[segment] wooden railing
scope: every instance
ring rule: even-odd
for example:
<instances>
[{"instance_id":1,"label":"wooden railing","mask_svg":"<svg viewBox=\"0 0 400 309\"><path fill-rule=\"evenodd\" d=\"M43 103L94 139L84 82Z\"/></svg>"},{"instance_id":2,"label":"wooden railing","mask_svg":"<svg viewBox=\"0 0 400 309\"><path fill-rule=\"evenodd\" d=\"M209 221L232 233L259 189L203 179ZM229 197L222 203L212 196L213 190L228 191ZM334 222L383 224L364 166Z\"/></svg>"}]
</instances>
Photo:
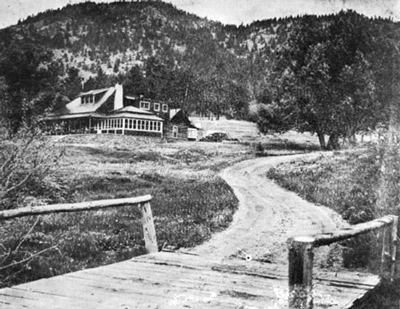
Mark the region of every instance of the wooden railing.
<instances>
[{"instance_id":1,"label":"wooden railing","mask_svg":"<svg viewBox=\"0 0 400 309\"><path fill-rule=\"evenodd\" d=\"M398 216L386 216L379 219L349 227L349 228L340 230L334 233L311 236L295 237L288 240L289 256L289 309L311 309L313 306L312 276L313 262L313 249L321 246L328 245L379 229L384 229L383 240L381 275L383 274L385 261L387 261L390 272L389 273L390 279L393 280L395 271L396 251Z\"/></svg>"},{"instance_id":2,"label":"wooden railing","mask_svg":"<svg viewBox=\"0 0 400 309\"><path fill-rule=\"evenodd\" d=\"M43 206L19 208L17 209L2 211L0 213L0 221L2 221L21 217L46 214L96 210L113 207L126 206L133 206L137 205L141 213L141 219L143 230L146 251L149 253L158 252L157 242L153 219L150 202L152 198L150 195L147 195L138 197L108 200L103 200L70 204L59 204Z\"/></svg>"}]
</instances>

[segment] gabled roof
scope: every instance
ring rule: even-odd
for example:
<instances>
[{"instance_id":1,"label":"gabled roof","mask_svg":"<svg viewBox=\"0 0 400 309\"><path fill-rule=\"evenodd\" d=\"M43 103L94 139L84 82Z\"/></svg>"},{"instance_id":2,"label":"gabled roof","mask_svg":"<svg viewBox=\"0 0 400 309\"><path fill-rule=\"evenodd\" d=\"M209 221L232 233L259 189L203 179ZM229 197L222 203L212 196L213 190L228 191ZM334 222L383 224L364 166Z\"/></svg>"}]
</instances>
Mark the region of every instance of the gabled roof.
<instances>
[{"instance_id":1,"label":"gabled roof","mask_svg":"<svg viewBox=\"0 0 400 309\"><path fill-rule=\"evenodd\" d=\"M64 107L54 112L49 114L49 117L60 115L88 114L95 113L116 91L115 87L109 87L111 88L101 89L97 93L105 92L103 96L93 103L88 103L82 104L82 95L89 94L88 92L80 95L80 96L69 103ZM92 94L97 90L93 90L93 92L89 92Z\"/></svg>"},{"instance_id":2,"label":"gabled roof","mask_svg":"<svg viewBox=\"0 0 400 309\"><path fill-rule=\"evenodd\" d=\"M170 110L170 122L172 123L179 124L183 124L188 126L189 128L198 129L189 119L185 111L184 111L180 109L176 109L174 110Z\"/></svg>"},{"instance_id":3,"label":"gabled roof","mask_svg":"<svg viewBox=\"0 0 400 309\"><path fill-rule=\"evenodd\" d=\"M170 109L169 112L169 119L171 120L177 113L181 111L181 109Z\"/></svg>"}]
</instances>

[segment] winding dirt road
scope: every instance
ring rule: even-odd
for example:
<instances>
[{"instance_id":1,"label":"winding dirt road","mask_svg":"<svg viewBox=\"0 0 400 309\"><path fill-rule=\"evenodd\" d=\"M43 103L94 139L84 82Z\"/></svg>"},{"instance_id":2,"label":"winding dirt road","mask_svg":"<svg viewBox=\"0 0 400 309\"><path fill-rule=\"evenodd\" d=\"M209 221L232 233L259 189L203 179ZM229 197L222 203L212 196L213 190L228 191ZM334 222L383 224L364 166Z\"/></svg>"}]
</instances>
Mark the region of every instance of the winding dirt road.
<instances>
[{"instance_id":1,"label":"winding dirt road","mask_svg":"<svg viewBox=\"0 0 400 309\"><path fill-rule=\"evenodd\" d=\"M302 159L314 159L321 155L320 153L275 157L267 157L243 161L223 171L221 175L226 182L233 188L235 194L239 200L239 207L229 228L222 232L215 235L207 242L190 250L196 254L211 257L221 261L225 259L245 257L243 251L256 260L275 263L287 263L287 251L286 242L289 237L296 235L311 235L323 232L330 232L346 225L337 214L328 208L312 204L304 200L294 193L282 188L266 177L266 173L270 168L282 163ZM316 260L320 259L327 254L326 250L316 254Z\"/></svg>"}]
</instances>

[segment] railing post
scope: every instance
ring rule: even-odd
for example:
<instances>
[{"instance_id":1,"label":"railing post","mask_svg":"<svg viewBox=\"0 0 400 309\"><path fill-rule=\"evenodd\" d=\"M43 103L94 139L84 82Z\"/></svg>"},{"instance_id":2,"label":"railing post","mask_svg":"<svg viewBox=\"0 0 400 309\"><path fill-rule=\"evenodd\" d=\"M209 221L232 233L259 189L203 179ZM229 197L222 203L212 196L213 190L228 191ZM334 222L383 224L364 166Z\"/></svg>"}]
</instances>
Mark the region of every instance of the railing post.
<instances>
[{"instance_id":1,"label":"railing post","mask_svg":"<svg viewBox=\"0 0 400 309\"><path fill-rule=\"evenodd\" d=\"M390 250L391 246L390 236L389 229L392 225L392 223L390 226L386 226L382 228L382 245L381 258L380 273L381 277L385 277L385 269L387 272L387 268L388 264L387 262L389 258L388 250Z\"/></svg>"},{"instance_id":2,"label":"railing post","mask_svg":"<svg viewBox=\"0 0 400 309\"><path fill-rule=\"evenodd\" d=\"M310 237L297 237L288 241L289 255L289 298L288 300L290 309L309 309L313 308L312 281L313 255L313 248L314 238Z\"/></svg>"},{"instance_id":3,"label":"railing post","mask_svg":"<svg viewBox=\"0 0 400 309\"><path fill-rule=\"evenodd\" d=\"M151 253L158 252L158 249L156 235L153 218L151 208L150 202L144 202L146 203L141 203L139 204L139 208L141 212L141 220L143 228L143 233L145 242L145 246L147 253Z\"/></svg>"},{"instance_id":4,"label":"railing post","mask_svg":"<svg viewBox=\"0 0 400 309\"><path fill-rule=\"evenodd\" d=\"M390 280L393 281L394 279L395 272L396 268L396 257L397 243L398 223L398 216L393 216L393 220L391 226L390 248L391 255L390 258Z\"/></svg>"}]
</instances>

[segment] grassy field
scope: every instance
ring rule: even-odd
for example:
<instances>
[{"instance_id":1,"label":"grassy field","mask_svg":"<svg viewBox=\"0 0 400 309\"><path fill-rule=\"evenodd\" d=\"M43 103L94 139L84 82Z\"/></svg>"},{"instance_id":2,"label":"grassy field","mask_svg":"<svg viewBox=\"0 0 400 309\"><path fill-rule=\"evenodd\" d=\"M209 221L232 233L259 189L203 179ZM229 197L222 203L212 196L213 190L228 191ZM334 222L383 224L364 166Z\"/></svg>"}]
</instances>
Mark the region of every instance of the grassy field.
<instances>
[{"instance_id":1,"label":"grassy field","mask_svg":"<svg viewBox=\"0 0 400 309\"><path fill-rule=\"evenodd\" d=\"M218 171L230 164L248 158L252 155L250 147L238 144L182 143L172 143L162 142L156 139L121 136L93 136L76 136L52 137L57 146L65 149L65 154L59 163L58 169L51 177L52 188L48 191L42 190L33 193L28 200L31 206L45 203L76 202L137 196L148 194L153 195L152 206L159 245L175 248L194 246L207 240L212 234L228 226L237 207L237 200L229 186L218 176ZM126 207L103 211L48 215L35 218L27 218L8 221L1 226L2 242L0 248L1 285L5 286L114 262L144 253L140 217L137 208Z\"/></svg>"},{"instance_id":2,"label":"grassy field","mask_svg":"<svg viewBox=\"0 0 400 309\"><path fill-rule=\"evenodd\" d=\"M255 156L255 146L260 145L269 151L277 144L276 152L285 154L300 149L307 149L316 142L314 137L292 133L282 136L266 136L247 138L238 143L176 142L162 141L158 139L111 135L50 136L52 147L64 149L64 155L58 163L57 169L44 181L33 183L23 193L23 199L18 199L18 207L60 203L67 203L138 196L148 194L153 195L152 206L159 246L172 248L191 247L206 241L214 233L226 228L231 221L238 203L231 189L218 175L221 170L235 163ZM2 287L123 260L144 253L140 216L136 208L125 207L103 211L51 215L7 221L0 226L2 238L0 245L0 279ZM301 145L294 143L300 137Z\"/></svg>"},{"instance_id":3,"label":"grassy field","mask_svg":"<svg viewBox=\"0 0 400 309\"><path fill-rule=\"evenodd\" d=\"M387 149L376 146L354 152L338 152L331 156L323 156L313 161L300 161L282 165L269 171L268 177L273 179L280 185L297 193L305 199L317 204L328 206L342 215L344 219L353 224L368 221L389 214L400 215L399 201L400 183L400 165L399 148ZM344 250L343 262L345 267L356 268L367 268L371 271L379 273L381 244L377 234L370 234L342 243ZM398 273L396 280L392 282L385 281L380 288L363 308L400 308L400 293L398 289L400 282L400 274ZM386 169L381 168L384 159L386 163Z\"/></svg>"}]
</instances>

